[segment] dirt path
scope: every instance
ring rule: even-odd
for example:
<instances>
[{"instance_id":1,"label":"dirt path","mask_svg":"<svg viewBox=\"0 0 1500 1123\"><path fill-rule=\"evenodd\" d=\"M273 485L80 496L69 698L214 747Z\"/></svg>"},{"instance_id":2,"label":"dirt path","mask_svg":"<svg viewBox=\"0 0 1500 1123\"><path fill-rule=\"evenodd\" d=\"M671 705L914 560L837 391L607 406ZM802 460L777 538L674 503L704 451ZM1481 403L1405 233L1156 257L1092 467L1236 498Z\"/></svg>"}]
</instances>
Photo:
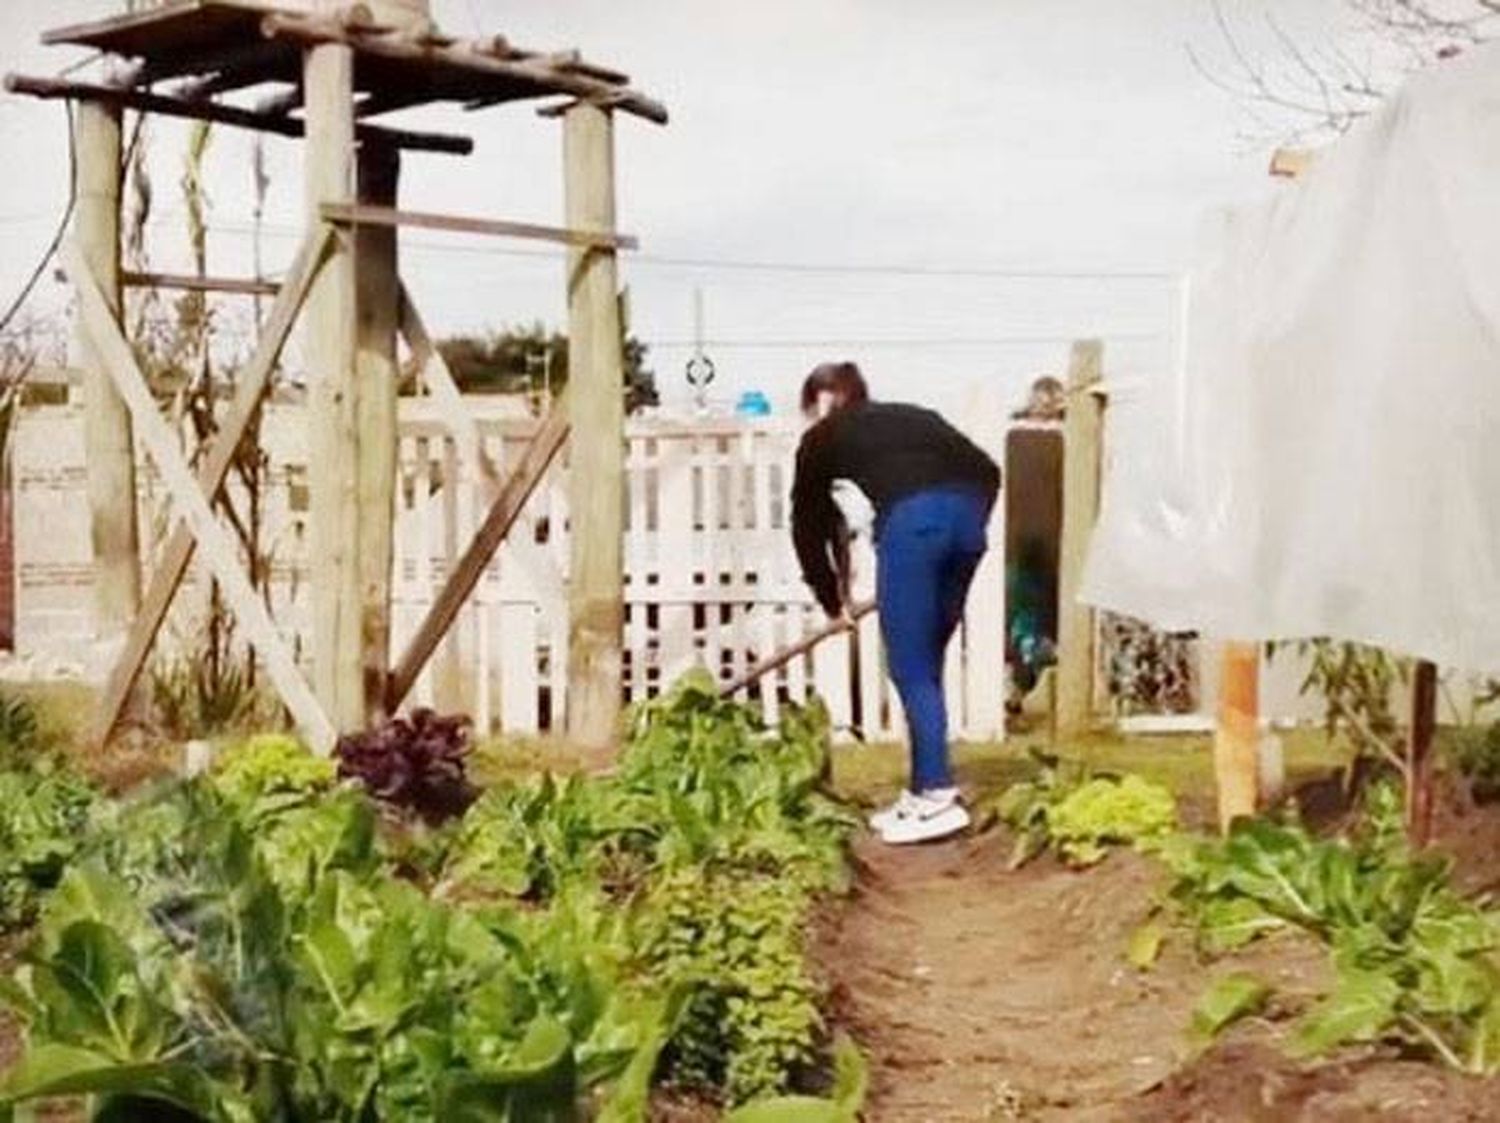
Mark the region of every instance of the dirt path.
<instances>
[{"instance_id":1,"label":"dirt path","mask_svg":"<svg viewBox=\"0 0 1500 1123\"><path fill-rule=\"evenodd\" d=\"M1003 839L990 836L937 846L893 850L865 840L858 847L859 886L855 897L826 935L822 958L835 984L834 1009L870 1055L874 1087L870 1117L883 1123L927 1123L1018 1118L1084 1109L1129 1097L1160 1082L1177 1065L1177 1045L1193 996L1161 993L1156 980L1128 969L1120 953L1148 907L1157 878L1147 863L1127 857L1116 862L1108 878L1074 874L1048 862L1010 873Z\"/></svg>"},{"instance_id":2,"label":"dirt path","mask_svg":"<svg viewBox=\"0 0 1500 1123\"><path fill-rule=\"evenodd\" d=\"M857 846L858 888L818 934L818 956L831 987L834 1020L852 1032L872 1062L872 1093L866 1116L873 1123L988 1123L1003 1120L1082 1121L1209 1121L1500 1120L1500 1083L1460 1078L1428 1065L1382 1057L1357 1057L1311 1069L1289 1062L1275 1047L1276 1025L1251 1025L1200 1059L1191 1057L1184 1030L1212 971L1182 948L1170 949L1156 969L1143 975L1124 962L1123 951L1159 889L1159 871L1145 859L1117 853L1099 868L1078 874L1044 859L1017 873L1005 869L1008 844L1000 834L927 847L891 850L865 839ZM1324 967L1319 949L1283 941L1225 965L1262 974L1286 992L1313 994Z\"/></svg>"}]
</instances>

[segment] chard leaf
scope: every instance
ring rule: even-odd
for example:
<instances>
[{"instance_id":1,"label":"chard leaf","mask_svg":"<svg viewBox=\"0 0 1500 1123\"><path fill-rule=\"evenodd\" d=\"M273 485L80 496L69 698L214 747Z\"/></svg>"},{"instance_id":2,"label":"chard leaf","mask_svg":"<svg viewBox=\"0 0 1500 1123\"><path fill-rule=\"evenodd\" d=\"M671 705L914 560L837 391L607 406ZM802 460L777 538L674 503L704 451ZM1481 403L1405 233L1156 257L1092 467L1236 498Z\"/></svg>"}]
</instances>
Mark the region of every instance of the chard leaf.
<instances>
[{"instance_id":1,"label":"chard leaf","mask_svg":"<svg viewBox=\"0 0 1500 1123\"><path fill-rule=\"evenodd\" d=\"M1219 955L1241 948L1263 935L1285 928L1287 922L1268 912L1259 902L1247 897L1211 898L1200 907L1197 918L1199 947L1208 955Z\"/></svg>"},{"instance_id":2,"label":"chard leaf","mask_svg":"<svg viewBox=\"0 0 1500 1123\"><path fill-rule=\"evenodd\" d=\"M1166 933L1165 926L1159 918L1152 918L1136 928L1129 941L1126 951L1126 958L1131 965L1142 971L1150 970L1159 957Z\"/></svg>"},{"instance_id":3,"label":"chard leaf","mask_svg":"<svg viewBox=\"0 0 1500 1123\"><path fill-rule=\"evenodd\" d=\"M121 1064L103 1053L50 1042L31 1048L0 1085L0 1101L9 1106L44 1098L75 1095L121 1095L168 1104L206 1122L235 1118L225 1100L225 1089L217 1086L203 1070L188 1064L160 1062Z\"/></svg>"},{"instance_id":4,"label":"chard leaf","mask_svg":"<svg viewBox=\"0 0 1500 1123\"><path fill-rule=\"evenodd\" d=\"M1263 980L1247 973L1241 972L1220 976L1198 1002L1191 1019L1191 1036L1200 1043L1206 1043L1235 1021L1261 1011L1272 990Z\"/></svg>"},{"instance_id":5,"label":"chard leaf","mask_svg":"<svg viewBox=\"0 0 1500 1123\"><path fill-rule=\"evenodd\" d=\"M508 1063L483 1071L452 1076L441 1091L437 1118L447 1123L572 1123L579 1118L572 1039L565 1026L553 1019L545 1017L536 1019Z\"/></svg>"},{"instance_id":6,"label":"chard leaf","mask_svg":"<svg viewBox=\"0 0 1500 1123\"><path fill-rule=\"evenodd\" d=\"M1396 1019L1401 990L1399 984L1387 975L1374 971L1359 972L1344 969L1340 975L1335 993L1298 1021L1290 1044L1293 1052L1301 1056L1317 1056L1341 1044L1374 1040L1387 1031Z\"/></svg>"},{"instance_id":7,"label":"chard leaf","mask_svg":"<svg viewBox=\"0 0 1500 1123\"><path fill-rule=\"evenodd\" d=\"M1470 1071L1476 1075L1492 1076L1500 1072L1500 998L1492 998L1475 1023L1469 1045L1467 1062Z\"/></svg>"}]
</instances>

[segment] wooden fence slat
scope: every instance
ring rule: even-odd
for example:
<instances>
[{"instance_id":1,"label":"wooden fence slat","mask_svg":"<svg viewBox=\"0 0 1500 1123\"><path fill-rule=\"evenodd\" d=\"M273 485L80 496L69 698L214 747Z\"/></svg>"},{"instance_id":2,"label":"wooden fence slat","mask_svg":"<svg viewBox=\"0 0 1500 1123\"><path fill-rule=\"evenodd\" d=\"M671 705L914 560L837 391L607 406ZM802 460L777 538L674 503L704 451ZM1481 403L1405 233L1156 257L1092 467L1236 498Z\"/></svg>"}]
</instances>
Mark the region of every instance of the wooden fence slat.
<instances>
[{"instance_id":1,"label":"wooden fence slat","mask_svg":"<svg viewBox=\"0 0 1500 1123\"><path fill-rule=\"evenodd\" d=\"M659 588L663 594L691 594L694 590L692 577L696 563L693 525L695 514L693 440L663 442L658 465L659 523L657 535ZM693 608L681 603L663 604L658 611L661 672L664 688L694 666L693 625Z\"/></svg>"},{"instance_id":2,"label":"wooden fence slat","mask_svg":"<svg viewBox=\"0 0 1500 1123\"><path fill-rule=\"evenodd\" d=\"M537 672L537 612L535 606L526 604L506 604L499 608L499 640L501 647L499 666L501 677L501 715L506 731L527 735L539 733L539 684Z\"/></svg>"}]
</instances>

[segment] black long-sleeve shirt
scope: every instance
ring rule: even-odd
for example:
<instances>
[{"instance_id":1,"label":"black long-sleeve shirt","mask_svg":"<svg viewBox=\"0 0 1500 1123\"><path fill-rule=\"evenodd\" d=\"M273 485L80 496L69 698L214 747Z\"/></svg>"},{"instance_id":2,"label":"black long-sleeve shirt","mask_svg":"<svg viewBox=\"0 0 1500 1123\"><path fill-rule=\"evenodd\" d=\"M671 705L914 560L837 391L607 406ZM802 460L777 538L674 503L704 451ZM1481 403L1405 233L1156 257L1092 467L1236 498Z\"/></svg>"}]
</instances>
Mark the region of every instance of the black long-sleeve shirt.
<instances>
[{"instance_id":1,"label":"black long-sleeve shirt","mask_svg":"<svg viewBox=\"0 0 1500 1123\"><path fill-rule=\"evenodd\" d=\"M858 486L880 515L897 499L924 489L949 485L971 485L992 503L1000 488L1001 470L986 453L935 412L908 404L872 402L837 410L808 430L798 448L792 499L793 538L804 578L825 610L833 615L841 606L839 578L831 558L844 529L844 520L832 496L832 483L846 478Z\"/></svg>"}]
</instances>

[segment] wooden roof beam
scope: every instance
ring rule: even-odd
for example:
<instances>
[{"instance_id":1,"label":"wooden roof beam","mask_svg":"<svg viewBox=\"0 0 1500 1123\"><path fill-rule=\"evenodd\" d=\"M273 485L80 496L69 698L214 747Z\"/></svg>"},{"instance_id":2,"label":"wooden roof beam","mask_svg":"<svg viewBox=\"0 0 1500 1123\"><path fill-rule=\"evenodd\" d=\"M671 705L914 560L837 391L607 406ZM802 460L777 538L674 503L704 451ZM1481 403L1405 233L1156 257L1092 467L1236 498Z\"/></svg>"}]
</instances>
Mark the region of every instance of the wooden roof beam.
<instances>
[{"instance_id":1,"label":"wooden roof beam","mask_svg":"<svg viewBox=\"0 0 1500 1123\"><path fill-rule=\"evenodd\" d=\"M145 59L126 65L112 84L123 86L141 86L180 77L199 76L196 80L229 75L246 76L245 85L271 77L288 55L283 46L273 43L252 43L207 53L184 52L159 58Z\"/></svg>"},{"instance_id":2,"label":"wooden roof beam","mask_svg":"<svg viewBox=\"0 0 1500 1123\"><path fill-rule=\"evenodd\" d=\"M255 112L274 117L283 117L302 107L304 100L304 90L300 81L289 87L267 95L256 102L254 108Z\"/></svg>"},{"instance_id":3,"label":"wooden roof beam","mask_svg":"<svg viewBox=\"0 0 1500 1123\"><path fill-rule=\"evenodd\" d=\"M130 109L167 116L206 121L291 137L302 137L305 132L305 123L289 116L277 116L211 101L195 102L149 92L93 83L24 76L12 73L5 76L6 91L47 99L68 99L110 102ZM400 130L371 125L358 125L355 133L359 139L404 149L462 155L473 153L473 139L468 137Z\"/></svg>"},{"instance_id":4,"label":"wooden roof beam","mask_svg":"<svg viewBox=\"0 0 1500 1123\"><path fill-rule=\"evenodd\" d=\"M594 103L609 104L662 125L668 122L668 113L664 105L618 83L591 76L541 58L502 58L475 49L471 44L422 45L358 27L350 27L334 19L275 12L267 16L261 25L265 36L304 44L343 43L368 56L412 64L439 63L475 73L513 81L536 88L538 96L565 94Z\"/></svg>"},{"instance_id":5,"label":"wooden roof beam","mask_svg":"<svg viewBox=\"0 0 1500 1123\"><path fill-rule=\"evenodd\" d=\"M552 53L545 56L545 60L559 69L582 75L615 85L628 86L630 79L628 75L620 71L604 67L585 60L577 48Z\"/></svg>"}]
</instances>

